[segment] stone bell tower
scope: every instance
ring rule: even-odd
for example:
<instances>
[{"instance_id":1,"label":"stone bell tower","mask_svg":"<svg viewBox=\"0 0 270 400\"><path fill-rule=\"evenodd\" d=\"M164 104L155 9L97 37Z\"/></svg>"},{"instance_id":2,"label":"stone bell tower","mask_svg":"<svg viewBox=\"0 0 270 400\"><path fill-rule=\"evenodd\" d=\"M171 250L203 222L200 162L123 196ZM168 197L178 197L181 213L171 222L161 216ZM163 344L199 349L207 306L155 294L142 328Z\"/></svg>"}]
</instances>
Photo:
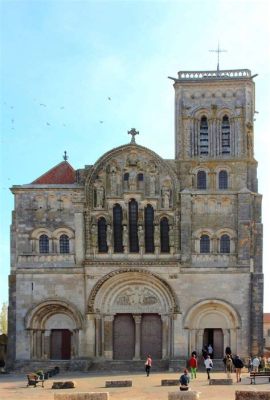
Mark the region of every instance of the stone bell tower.
<instances>
[{"instance_id":1,"label":"stone bell tower","mask_svg":"<svg viewBox=\"0 0 270 400\"><path fill-rule=\"evenodd\" d=\"M220 70L214 71L180 71L177 78L169 78L174 80L175 98L175 157L178 167L181 190L181 240L182 260L189 266L194 264L194 259L200 266L200 257L194 256L196 249L196 240L200 241L203 233L196 238L197 232L211 232L212 253L216 253L217 260L222 249L217 232L227 229L234 233L234 248L235 258L231 257L230 268L238 273L249 272L249 277L250 303L249 325L250 329L249 352L253 354L261 352L262 348L263 279L262 268L262 244L261 197L257 188L257 163L254 157L254 146L253 125L255 109L255 85L251 71L247 69L233 70ZM210 254L208 264L219 265ZM230 206L226 212L226 204ZM197 211L203 208L204 212Z\"/></svg>"}]
</instances>

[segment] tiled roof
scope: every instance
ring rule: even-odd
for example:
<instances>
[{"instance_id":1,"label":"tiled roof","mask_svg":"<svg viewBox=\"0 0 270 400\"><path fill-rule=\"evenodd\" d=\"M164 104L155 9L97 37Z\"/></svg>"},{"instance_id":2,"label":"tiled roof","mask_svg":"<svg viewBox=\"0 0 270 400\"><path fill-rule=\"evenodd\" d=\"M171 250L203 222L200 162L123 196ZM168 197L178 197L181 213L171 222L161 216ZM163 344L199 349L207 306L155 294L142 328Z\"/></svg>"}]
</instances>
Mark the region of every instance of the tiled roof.
<instances>
[{"instance_id":1,"label":"tiled roof","mask_svg":"<svg viewBox=\"0 0 270 400\"><path fill-rule=\"evenodd\" d=\"M263 322L266 323L270 323L270 313L264 313L263 316Z\"/></svg>"},{"instance_id":2,"label":"tiled roof","mask_svg":"<svg viewBox=\"0 0 270 400\"><path fill-rule=\"evenodd\" d=\"M34 184L71 184L76 182L76 175L75 171L71 165L66 161L63 161L32 182Z\"/></svg>"}]
</instances>

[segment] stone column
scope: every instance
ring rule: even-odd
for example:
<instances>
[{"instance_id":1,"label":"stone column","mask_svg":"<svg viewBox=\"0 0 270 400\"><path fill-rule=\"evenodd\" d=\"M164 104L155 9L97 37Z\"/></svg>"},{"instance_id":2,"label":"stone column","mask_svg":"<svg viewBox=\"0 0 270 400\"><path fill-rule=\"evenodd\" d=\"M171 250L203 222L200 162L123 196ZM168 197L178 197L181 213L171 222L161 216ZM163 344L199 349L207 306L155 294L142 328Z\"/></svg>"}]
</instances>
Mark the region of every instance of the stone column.
<instances>
[{"instance_id":1,"label":"stone column","mask_svg":"<svg viewBox=\"0 0 270 400\"><path fill-rule=\"evenodd\" d=\"M42 354L41 352L42 350L42 344L41 346L42 340L41 341L42 337L42 332L41 330L37 330L36 333L36 355L37 359L40 359Z\"/></svg>"},{"instance_id":2,"label":"stone column","mask_svg":"<svg viewBox=\"0 0 270 400\"><path fill-rule=\"evenodd\" d=\"M104 355L106 359L113 359L113 326L114 316L112 315L108 315L104 317Z\"/></svg>"},{"instance_id":3,"label":"stone column","mask_svg":"<svg viewBox=\"0 0 270 400\"><path fill-rule=\"evenodd\" d=\"M135 323L135 354L133 359L136 360L140 360L141 340L141 320L142 316L140 315L133 315L133 316Z\"/></svg>"},{"instance_id":4,"label":"stone column","mask_svg":"<svg viewBox=\"0 0 270 400\"><path fill-rule=\"evenodd\" d=\"M161 316L162 324L162 359L167 359L169 354L170 345L169 330L169 316L167 315L163 315Z\"/></svg>"},{"instance_id":5,"label":"stone column","mask_svg":"<svg viewBox=\"0 0 270 400\"><path fill-rule=\"evenodd\" d=\"M84 222L83 213L81 212L77 212L74 214L75 234L75 252L76 264L81 264L84 258Z\"/></svg>"},{"instance_id":6,"label":"stone column","mask_svg":"<svg viewBox=\"0 0 270 400\"><path fill-rule=\"evenodd\" d=\"M95 355L96 357L100 357L102 353L102 349L101 334L101 317L100 315L96 315L95 322Z\"/></svg>"},{"instance_id":7,"label":"stone column","mask_svg":"<svg viewBox=\"0 0 270 400\"><path fill-rule=\"evenodd\" d=\"M50 357L50 339L51 331L49 330L45 330L44 333L44 357L45 359L49 359Z\"/></svg>"},{"instance_id":8,"label":"stone column","mask_svg":"<svg viewBox=\"0 0 270 400\"><path fill-rule=\"evenodd\" d=\"M89 357L94 357L95 355L95 314L89 313L87 315L86 313L85 333L85 352L84 356Z\"/></svg>"},{"instance_id":9,"label":"stone column","mask_svg":"<svg viewBox=\"0 0 270 400\"><path fill-rule=\"evenodd\" d=\"M224 349L223 353L225 354L225 350L227 346L231 347L231 344L229 331L228 329L224 329L222 330L223 332L223 345Z\"/></svg>"},{"instance_id":10,"label":"stone column","mask_svg":"<svg viewBox=\"0 0 270 400\"><path fill-rule=\"evenodd\" d=\"M204 330L202 329L199 330L197 330L197 341L196 346L197 344L197 348L196 350L200 353L203 347L203 338Z\"/></svg>"}]
</instances>

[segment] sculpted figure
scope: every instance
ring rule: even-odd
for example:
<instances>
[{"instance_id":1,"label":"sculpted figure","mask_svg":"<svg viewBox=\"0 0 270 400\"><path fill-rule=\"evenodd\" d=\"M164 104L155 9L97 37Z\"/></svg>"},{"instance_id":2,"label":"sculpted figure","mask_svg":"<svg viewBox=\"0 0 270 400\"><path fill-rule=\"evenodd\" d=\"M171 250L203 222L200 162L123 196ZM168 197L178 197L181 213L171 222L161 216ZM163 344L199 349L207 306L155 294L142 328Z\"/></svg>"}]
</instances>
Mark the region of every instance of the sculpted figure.
<instances>
[{"instance_id":1,"label":"sculpted figure","mask_svg":"<svg viewBox=\"0 0 270 400\"><path fill-rule=\"evenodd\" d=\"M128 243L128 235L127 228L124 224L123 231L123 242L124 250L127 249Z\"/></svg>"},{"instance_id":2,"label":"sculpted figure","mask_svg":"<svg viewBox=\"0 0 270 400\"><path fill-rule=\"evenodd\" d=\"M110 224L108 224L107 227L106 236L107 246L110 247L112 243L112 229Z\"/></svg>"},{"instance_id":3,"label":"sculpted figure","mask_svg":"<svg viewBox=\"0 0 270 400\"><path fill-rule=\"evenodd\" d=\"M133 168L129 173L129 190L134 191L137 189L137 174L135 170Z\"/></svg>"},{"instance_id":4,"label":"sculpted figure","mask_svg":"<svg viewBox=\"0 0 270 400\"><path fill-rule=\"evenodd\" d=\"M97 225L95 224L93 224L91 228L91 244L92 248L96 248L97 244Z\"/></svg>"},{"instance_id":5,"label":"sculpted figure","mask_svg":"<svg viewBox=\"0 0 270 400\"><path fill-rule=\"evenodd\" d=\"M154 236L154 243L155 247L159 247L160 245L160 229L159 225L155 225Z\"/></svg>"},{"instance_id":6,"label":"sculpted figure","mask_svg":"<svg viewBox=\"0 0 270 400\"><path fill-rule=\"evenodd\" d=\"M170 247L174 247L175 243L174 232L173 226L171 225L170 224L169 235L169 243Z\"/></svg>"},{"instance_id":7,"label":"sculpted figure","mask_svg":"<svg viewBox=\"0 0 270 400\"><path fill-rule=\"evenodd\" d=\"M102 182L98 182L97 186L96 187L96 207L99 208L103 208L104 206L104 188L101 183Z\"/></svg>"},{"instance_id":8,"label":"sculpted figure","mask_svg":"<svg viewBox=\"0 0 270 400\"><path fill-rule=\"evenodd\" d=\"M163 208L168 209L170 206L170 190L167 188L163 188L162 191L162 196Z\"/></svg>"},{"instance_id":9,"label":"sculpted figure","mask_svg":"<svg viewBox=\"0 0 270 400\"><path fill-rule=\"evenodd\" d=\"M141 248L143 247L145 243L144 242L144 231L142 226L139 226L138 233L139 247Z\"/></svg>"},{"instance_id":10,"label":"sculpted figure","mask_svg":"<svg viewBox=\"0 0 270 400\"><path fill-rule=\"evenodd\" d=\"M156 187L155 189L156 180L155 175L153 175L151 174L149 178L149 192L150 196L154 196L155 194L155 193Z\"/></svg>"}]
</instances>

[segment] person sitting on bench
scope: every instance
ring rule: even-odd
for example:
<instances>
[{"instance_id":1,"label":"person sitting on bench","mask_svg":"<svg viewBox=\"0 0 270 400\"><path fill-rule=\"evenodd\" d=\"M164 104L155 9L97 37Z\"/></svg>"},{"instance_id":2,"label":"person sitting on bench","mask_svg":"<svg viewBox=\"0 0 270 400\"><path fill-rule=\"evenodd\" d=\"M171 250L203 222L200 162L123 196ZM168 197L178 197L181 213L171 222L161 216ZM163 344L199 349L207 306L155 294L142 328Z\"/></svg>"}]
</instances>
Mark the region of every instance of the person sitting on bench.
<instances>
[{"instance_id":1,"label":"person sitting on bench","mask_svg":"<svg viewBox=\"0 0 270 400\"><path fill-rule=\"evenodd\" d=\"M188 374L188 370L186 369L184 369L183 373L180 377L179 382L180 380L180 391L185 391L189 390L189 386L190 378Z\"/></svg>"}]
</instances>

